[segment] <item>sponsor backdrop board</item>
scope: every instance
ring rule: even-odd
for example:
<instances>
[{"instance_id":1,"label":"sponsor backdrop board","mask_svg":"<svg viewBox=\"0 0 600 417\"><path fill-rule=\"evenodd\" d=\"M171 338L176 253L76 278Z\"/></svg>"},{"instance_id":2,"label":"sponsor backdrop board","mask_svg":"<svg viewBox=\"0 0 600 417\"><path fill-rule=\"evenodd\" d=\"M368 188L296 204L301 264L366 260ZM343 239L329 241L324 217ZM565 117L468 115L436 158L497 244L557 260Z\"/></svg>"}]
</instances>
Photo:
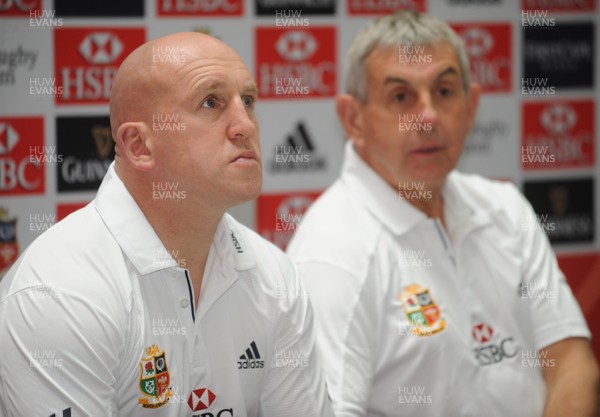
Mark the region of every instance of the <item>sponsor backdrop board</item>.
<instances>
[{"instance_id":1,"label":"sponsor backdrop board","mask_svg":"<svg viewBox=\"0 0 600 417\"><path fill-rule=\"evenodd\" d=\"M599 85L596 52L600 17L596 0L193 0L107 0L97 3L74 0L1 0L0 5L0 275L41 232L93 199L97 188L113 156L107 102L114 73L127 54L147 40L178 31L201 31L220 38L238 51L256 78L260 96L257 113L261 127L261 146L264 164L264 189L260 199L230 210L237 218L284 249L310 203L335 179L341 167L344 137L335 113L335 95L343 92L342 64L345 52L358 29L374 17L403 8L425 11L447 20L464 40L471 60L471 77L482 85L483 92L476 122L458 167L462 170L516 183L522 189L536 211L542 228L548 235L594 333L596 352L600 354L600 285L600 229L596 213L600 204L597 132Z\"/></svg>"}]
</instances>

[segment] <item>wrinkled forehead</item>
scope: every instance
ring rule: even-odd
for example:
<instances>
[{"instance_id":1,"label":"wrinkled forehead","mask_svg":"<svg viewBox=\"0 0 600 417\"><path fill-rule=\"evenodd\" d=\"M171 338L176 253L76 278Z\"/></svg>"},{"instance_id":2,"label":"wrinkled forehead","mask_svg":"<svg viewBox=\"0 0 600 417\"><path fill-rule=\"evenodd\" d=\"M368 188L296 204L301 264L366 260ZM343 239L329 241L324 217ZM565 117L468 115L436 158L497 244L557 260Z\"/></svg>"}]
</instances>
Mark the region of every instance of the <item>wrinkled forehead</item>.
<instances>
[{"instance_id":1,"label":"wrinkled forehead","mask_svg":"<svg viewBox=\"0 0 600 417\"><path fill-rule=\"evenodd\" d=\"M234 72L241 76L245 75L250 76L249 70L239 55L232 49L228 46L222 43L199 41L201 42L189 42L184 44L180 44L173 42L165 44L152 45L151 56L147 57L151 62L154 67L156 74L172 82L177 81L172 76L185 77L196 72L209 71Z\"/></svg>"},{"instance_id":2,"label":"wrinkled forehead","mask_svg":"<svg viewBox=\"0 0 600 417\"><path fill-rule=\"evenodd\" d=\"M389 46L381 46L374 48L367 57L365 64L368 80L375 80L385 78L389 73L402 74L406 76L413 75L420 78L437 77L440 72L446 71L449 67L453 68L456 74L460 75L461 69L458 56L452 45L446 42L435 43L419 45L413 45L401 44Z\"/></svg>"},{"instance_id":3,"label":"wrinkled forehead","mask_svg":"<svg viewBox=\"0 0 600 417\"><path fill-rule=\"evenodd\" d=\"M190 95L196 95L204 89L217 85L222 89L234 89L247 88L248 84L253 84L253 79L249 70L241 58L233 49L222 43L200 41L183 43L172 42L150 45L145 54L144 59L150 74L149 80L151 84L150 89L157 93L159 99L180 103L187 100Z\"/></svg>"}]
</instances>

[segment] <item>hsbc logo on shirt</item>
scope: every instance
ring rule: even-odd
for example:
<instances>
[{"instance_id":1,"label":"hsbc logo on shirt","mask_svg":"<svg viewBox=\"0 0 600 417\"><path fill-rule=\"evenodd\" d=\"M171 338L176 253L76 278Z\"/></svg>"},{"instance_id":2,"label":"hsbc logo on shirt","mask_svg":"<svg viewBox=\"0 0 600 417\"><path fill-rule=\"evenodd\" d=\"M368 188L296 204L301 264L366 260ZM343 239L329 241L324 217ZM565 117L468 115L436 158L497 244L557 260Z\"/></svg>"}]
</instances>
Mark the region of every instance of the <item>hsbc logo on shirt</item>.
<instances>
[{"instance_id":1,"label":"hsbc logo on shirt","mask_svg":"<svg viewBox=\"0 0 600 417\"><path fill-rule=\"evenodd\" d=\"M30 12L41 12L41 0L0 0L0 16L30 17Z\"/></svg>"},{"instance_id":2,"label":"hsbc logo on shirt","mask_svg":"<svg viewBox=\"0 0 600 417\"><path fill-rule=\"evenodd\" d=\"M243 15L243 0L157 0L157 16L162 16L239 16Z\"/></svg>"},{"instance_id":3,"label":"hsbc logo on shirt","mask_svg":"<svg viewBox=\"0 0 600 417\"><path fill-rule=\"evenodd\" d=\"M527 170L555 168L593 167L595 163L595 103L591 100L562 100L560 101L546 101L524 102L522 110L522 167ZM550 165L543 163L543 157L552 157L554 163Z\"/></svg>"},{"instance_id":4,"label":"hsbc logo on shirt","mask_svg":"<svg viewBox=\"0 0 600 417\"><path fill-rule=\"evenodd\" d=\"M141 28L63 28L54 31L55 75L59 84L63 89L63 95L56 97L56 104L107 104L113 80L119 66L128 54L145 42L145 29Z\"/></svg>"},{"instance_id":5,"label":"hsbc logo on shirt","mask_svg":"<svg viewBox=\"0 0 600 417\"><path fill-rule=\"evenodd\" d=\"M472 332L473 339L477 342L482 344L490 341L493 335L493 330L488 324L481 323L473 327Z\"/></svg>"},{"instance_id":6,"label":"hsbc logo on shirt","mask_svg":"<svg viewBox=\"0 0 600 417\"><path fill-rule=\"evenodd\" d=\"M349 15L368 15L389 14L401 9L414 10L422 12L426 12L425 4L425 0L348 0L347 7Z\"/></svg>"},{"instance_id":7,"label":"hsbc logo on shirt","mask_svg":"<svg viewBox=\"0 0 600 417\"><path fill-rule=\"evenodd\" d=\"M290 86L298 87L303 93L293 98L330 97L335 94L336 80L336 31L334 27L315 27L303 29L297 29L283 30L279 28L269 28L264 27L256 29L255 55L256 59L256 78L258 82L259 94L264 98L286 98L286 92Z\"/></svg>"},{"instance_id":8,"label":"hsbc logo on shirt","mask_svg":"<svg viewBox=\"0 0 600 417\"><path fill-rule=\"evenodd\" d=\"M511 25L507 23L482 23L480 24L451 24L452 28L456 31L463 40L470 62L470 72L472 80L480 84L483 92L511 92L512 66Z\"/></svg>"},{"instance_id":9,"label":"hsbc logo on shirt","mask_svg":"<svg viewBox=\"0 0 600 417\"><path fill-rule=\"evenodd\" d=\"M505 338L501 340L498 336L494 337L495 333L492 327L485 323L480 323L472 327L472 337L477 347L473 349L476 359L481 367L495 364L500 362L506 358L511 358L516 356L518 350L512 337Z\"/></svg>"},{"instance_id":10,"label":"hsbc logo on shirt","mask_svg":"<svg viewBox=\"0 0 600 417\"><path fill-rule=\"evenodd\" d=\"M20 195L43 194L45 189L44 165L31 163L32 150L44 148L44 122L42 117L10 117L8 118L0 118L0 195Z\"/></svg>"},{"instance_id":11,"label":"hsbc logo on shirt","mask_svg":"<svg viewBox=\"0 0 600 417\"><path fill-rule=\"evenodd\" d=\"M216 400L216 396L209 388L200 388L192 391L189 396L187 404L192 411L201 411L210 408ZM219 417L234 416L232 407L227 409L222 409L218 411L211 412L209 411L197 414L193 414L192 417Z\"/></svg>"}]
</instances>

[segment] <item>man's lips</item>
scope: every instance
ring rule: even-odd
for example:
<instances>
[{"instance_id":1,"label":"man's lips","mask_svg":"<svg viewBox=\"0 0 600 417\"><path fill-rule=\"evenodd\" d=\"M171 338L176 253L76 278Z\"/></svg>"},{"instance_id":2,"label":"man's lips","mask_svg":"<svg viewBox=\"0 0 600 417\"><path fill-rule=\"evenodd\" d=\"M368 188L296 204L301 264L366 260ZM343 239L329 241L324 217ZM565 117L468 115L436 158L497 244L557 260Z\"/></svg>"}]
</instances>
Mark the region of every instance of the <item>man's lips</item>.
<instances>
[{"instance_id":1,"label":"man's lips","mask_svg":"<svg viewBox=\"0 0 600 417\"><path fill-rule=\"evenodd\" d=\"M429 145L427 146L423 146L413 150L411 153L418 154L432 154L440 151L444 148L442 146L434 145Z\"/></svg>"},{"instance_id":2,"label":"man's lips","mask_svg":"<svg viewBox=\"0 0 600 417\"><path fill-rule=\"evenodd\" d=\"M256 153L253 151L244 151L231 160L231 162L234 162L241 159L253 159L257 161L258 161L258 157Z\"/></svg>"}]
</instances>

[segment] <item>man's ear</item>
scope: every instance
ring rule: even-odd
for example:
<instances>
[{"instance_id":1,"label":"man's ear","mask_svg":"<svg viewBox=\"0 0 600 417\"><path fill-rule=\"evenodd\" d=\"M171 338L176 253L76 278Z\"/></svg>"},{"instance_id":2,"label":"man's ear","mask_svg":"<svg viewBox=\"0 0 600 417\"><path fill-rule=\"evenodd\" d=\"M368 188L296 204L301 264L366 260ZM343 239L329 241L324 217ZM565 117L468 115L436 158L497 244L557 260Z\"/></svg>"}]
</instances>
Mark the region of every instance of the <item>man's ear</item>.
<instances>
[{"instance_id":1,"label":"man's ear","mask_svg":"<svg viewBox=\"0 0 600 417\"><path fill-rule=\"evenodd\" d=\"M141 171L150 171L154 166L156 161L152 152L152 146L150 138L146 132L145 125L141 122L126 122L119 127L116 134L115 141L118 153L128 165Z\"/></svg>"},{"instance_id":2,"label":"man's ear","mask_svg":"<svg viewBox=\"0 0 600 417\"><path fill-rule=\"evenodd\" d=\"M362 148L364 144L363 131L363 115L360 102L353 96L348 94L337 96L336 101L336 110L340 121L346 135L353 142L354 146L358 149Z\"/></svg>"},{"instance_id":3,"label":"man's ear","mask_svg":"<svg viewBox=\"0 0 600 417\"><path fill-rule=\"evenodd\" d=\"M467 97L468 124L468 129L467 133L470 133L476 118L477 111L480 98L481 94L481 86L477 83L470 83L469 88L469 93Z\"/></svg>"}]
</instances>

